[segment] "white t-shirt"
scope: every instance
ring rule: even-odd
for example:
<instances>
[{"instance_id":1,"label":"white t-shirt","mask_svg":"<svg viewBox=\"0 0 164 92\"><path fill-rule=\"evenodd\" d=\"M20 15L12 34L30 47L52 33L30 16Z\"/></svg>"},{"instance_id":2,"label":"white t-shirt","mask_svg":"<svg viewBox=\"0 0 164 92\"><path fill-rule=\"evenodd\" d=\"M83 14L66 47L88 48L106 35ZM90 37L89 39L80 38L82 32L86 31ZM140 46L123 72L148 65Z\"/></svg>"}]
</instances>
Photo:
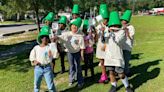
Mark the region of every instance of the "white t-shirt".
<instances>
[{"instance_id":1,"label":"white t-shirt","mask_svg":"<svg viewBox=\"0 0 164 92\"><path fill-rule=\"evenodd\" d=\"M52 51L53 58L58 58L59 56L58 50L57 47L57 43L53 42L52 42L48 45L50 45L51 53Z\"/></svg>"},{"instance_id":2,"label":"white t-shirt","mask_svg":"<svg viewBox=\"0 0 164 92\"><path fill-rule=\"evenodd\" d=\"M70 31L68 32L64 32L61 36L60 34L59 39L64 45L68 51L68 52L72 53L76 53L80 51L81 49L85 49L85 45L83 36L80 34L73 33Z\"/></svg>"},{"instance_id":3,"label":"white t-shirt","mask_svg":"<svg viewBox=\"0 0 164 92\"><path fill-rule=\"evenodd\" d=\"M41 65L45 65L49 64L52 60L52 55L50 58L49 54L49 51L51 51L50 48L50 46L48 45L44 47L41 47L38 45L34 47L30 53L30 57L29 58L32 63L34 60L35 60L41 63Z\"/></svg>"},{"instance_id":4,"label":"white t-shirt","mask_svg":"<svg viewBox=\"0 0 164 92\"><path fill-rule=\"evenodd\" d=\"M128 29L130 36L132 39L130 39L130 38L126 36L126 39L124 43L123 44L123 50L126 50L131 51L133 46L134 37L135 31L134 27L131 25L130 25L127 27L129 30Z\"/></svg>"},{"instance_id":5,"label":"white t-shirt","mask_svg":"<svg viewBox=\"0 0 164 92\"><path fill-rule=\"evenodd\" d=\"M122 48L121 46L125 39L125 32L124 30L120 30L116 32L111 32L110 35L108 42L106 45L105 54L105 60L104 65L107 66L116 66L125 68L124 67L125 62L124 64L124 62Z\"/></svg>"}]
</instances>

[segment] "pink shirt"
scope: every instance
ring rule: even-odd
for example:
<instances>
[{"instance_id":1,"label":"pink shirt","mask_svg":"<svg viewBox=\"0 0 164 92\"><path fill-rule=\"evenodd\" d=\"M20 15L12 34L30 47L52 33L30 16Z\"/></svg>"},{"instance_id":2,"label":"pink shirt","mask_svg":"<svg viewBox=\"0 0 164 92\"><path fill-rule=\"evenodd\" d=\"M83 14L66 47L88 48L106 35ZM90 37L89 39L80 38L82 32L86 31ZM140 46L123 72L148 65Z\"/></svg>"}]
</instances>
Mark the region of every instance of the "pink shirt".
<instances>
[{"instance_id":1,"label":"pink shirt","mask_svg":"<svg viewBox=\"0 0 164 92\"><path fill-rule=\"evenodd\" d=\"M92 41L91 36L88 35L84 37L86 49L85 47L85 53L90 54L88 53L93 53L94 49L93 50L93 45Z\"/></svg>"}]
</instances>

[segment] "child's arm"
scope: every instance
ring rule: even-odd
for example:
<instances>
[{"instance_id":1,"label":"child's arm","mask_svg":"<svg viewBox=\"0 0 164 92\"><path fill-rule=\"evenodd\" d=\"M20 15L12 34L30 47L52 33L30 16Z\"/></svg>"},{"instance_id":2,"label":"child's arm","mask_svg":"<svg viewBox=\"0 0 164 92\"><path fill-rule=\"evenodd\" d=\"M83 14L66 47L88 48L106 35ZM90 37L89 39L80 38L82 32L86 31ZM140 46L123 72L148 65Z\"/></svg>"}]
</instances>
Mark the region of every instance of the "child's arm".
<instances>
[{"instance_id":1,"label":"child's arm","mask_svg":"<svg viewBox=\"0 0 164 92\"><path fill-rule=\"evenodd\" d=\"M37 47L34 47L30 53L29 59L30 59L32 67L33 66L41 64L36 60L36 53L35 48Z\"/></svg>"},{"instance_id":2,"label":"child's arm","mask_svg":"<svg viewBox=\"0 0 164 92\"><path fill-rule=\"evenodd\" d=\"M79 46L80 44L81 54L81 58L84 62L84 52L85 46L84 39L85 38L81 37L80 43Z\"/></svg>"},{"instance_id":3,"label":"child's arm","mask_svg":"<svg viewBox=\"0 0 164 92\"><path fill-rule=\"evenodd\" d=\"M81 58L83 62L84 60L84 49L81 49Z\"/></svg>"}]
</instances>

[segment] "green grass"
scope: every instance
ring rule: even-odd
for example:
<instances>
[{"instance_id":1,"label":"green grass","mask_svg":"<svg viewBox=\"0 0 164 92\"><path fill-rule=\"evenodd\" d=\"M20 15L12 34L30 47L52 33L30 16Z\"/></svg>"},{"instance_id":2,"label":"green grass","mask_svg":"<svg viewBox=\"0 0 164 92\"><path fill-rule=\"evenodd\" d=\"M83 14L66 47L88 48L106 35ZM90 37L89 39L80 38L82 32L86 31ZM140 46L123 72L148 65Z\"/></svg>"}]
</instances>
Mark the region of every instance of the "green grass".
<instances>
[{"instance_id":1,"label":"green grass","mask_svg":"<svg viewBox=\"0 0 164 92\"><path fill-rule=\"evenodd\" d=\"M0 25L7 24L34 24L34 21L32 20L21 20L20 22L12 21L8 21L0 22Z\"/></svg>"},{"instance_id":2,"label":"green grass","mask_svg":"<svg viewBox=\"0 0 164 92\"><path fill-rule=\"evenodd\" d=\"M132 24L136 27L135 43L132 55L132 59L130 63L133 76L129 78L130 84L134 86L135 92L164 92L164 61L163 63L164 57L163 58L164 52L164 42L163 44L164 38L164 21L164 17L162 16L145 16L139 17L135 16L132 20ZM0 60L0 92L32 92L33 90L33 67L30 66L30 63L28 59L29 53L29 51L28 51L15 56L4 58ZM91 79L86 79L84 87L80 92L108 92L108 91L110 87L110 83L106 84L98 84L97 82L100 75L100 67L96 66L98 65L98 60L94 59L95 65L94 63L95 69L95 80ZM55 78L58 91L72 92L76 92L78 91L76 87L75 86L76 84L69 88L68 85L68 73L63 73L65 74L58 74ZM122 84L120 80L118 82L118 92L125 92L124 86ZM58 72L60 71L60 62L58 59L56 62L56 66L55 71ZM41 90L43 91L47 90L46 87L45 81L42 82ZM68 71L68 63L66 59L65 64L66 64L66 68Z\"/></svg>"},{"instance_id":3,"label":"green grass","mask_svg":"<svg viewBox=\"0 0 164 92\"><path fill-rule=\"evenodd\" d=\"M15 47L19 45L24 44L23 42L35 40L38 33L38 31L34 31L30 32L27 32L22 34L18 34L6 37L2 39L0 39L0 51L4 51L9 49L13 47Z\"/></svg>"}]
</instances>

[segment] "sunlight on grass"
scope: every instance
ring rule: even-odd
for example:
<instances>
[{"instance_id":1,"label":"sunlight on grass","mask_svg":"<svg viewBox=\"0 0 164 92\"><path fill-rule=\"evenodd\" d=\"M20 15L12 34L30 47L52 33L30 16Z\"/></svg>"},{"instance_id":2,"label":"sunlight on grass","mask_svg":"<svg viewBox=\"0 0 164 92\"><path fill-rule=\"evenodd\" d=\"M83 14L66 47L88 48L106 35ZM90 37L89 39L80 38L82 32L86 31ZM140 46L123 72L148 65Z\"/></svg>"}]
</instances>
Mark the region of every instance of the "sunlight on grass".
<instances>
[{"instance_id":1,"label":"sunlight on grass","mask_svg":"<svg viewBox=\"0 0 164 92\"><path fill-rule=\"evenodd\" d=\"M130 83L133 87L135 90L135 92L164 92L164 88L161 86L164 85L164 61L163 63L164 57L163 58L164 52L164 42L163 44L164 38L164 26L163 28L164 22L164 17L162 16L135 16L132 20L132 24L136 27L135 43L132 55L132 59L130 63L131 65L131 70L133 74L133 76L129 78ZM31 51L25 51L27 52L22 52L22 53L15 56L12 56L5 59L0 59L0 92L32 92L33 90L33 82L34 78L33 73L33 66L32 68L28 59L29 53ZM71 92L108 92L109 88L111 87L110 83L106 84L98 84L97 82L100 76L100 67L98 67L98 61L95 57L94 59L95 73L95 80L89 78L85 79L85 84L83 89L82 90L78 90L75 83L72 87L68 87L68 72L67 72L63 74L59 74L58 72L60 72L60 61L59 58L56 62L55 71L58 75L53 79L55 79L56 85L58 91ZM24 34L27 36L20 35L9 39L6 43L1 41L0 42L1 45L4 45L2 48L6 47L7 48L11 48L6 46L4 44L8 45L9 47L10 41L13 45L18 40L24 40L28 35L27 40L36 39L36 33L35 32L30 34ZM121 80L118 80L118 91L116 92L125 92L125 89L121 82ZM41 92L46 92L47 88L45 81L43 80L41 87ZM69 65L67 59L65 61L66 68L68 71ZM20 39L15 39L16 37ZM18 42L19 43L22 41Z\"/></svg>"}]
</instances>

